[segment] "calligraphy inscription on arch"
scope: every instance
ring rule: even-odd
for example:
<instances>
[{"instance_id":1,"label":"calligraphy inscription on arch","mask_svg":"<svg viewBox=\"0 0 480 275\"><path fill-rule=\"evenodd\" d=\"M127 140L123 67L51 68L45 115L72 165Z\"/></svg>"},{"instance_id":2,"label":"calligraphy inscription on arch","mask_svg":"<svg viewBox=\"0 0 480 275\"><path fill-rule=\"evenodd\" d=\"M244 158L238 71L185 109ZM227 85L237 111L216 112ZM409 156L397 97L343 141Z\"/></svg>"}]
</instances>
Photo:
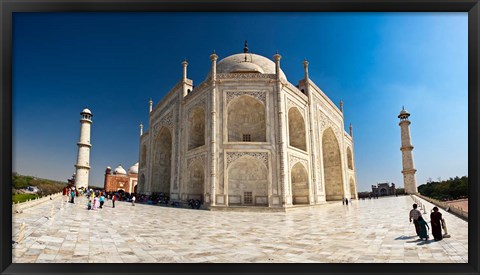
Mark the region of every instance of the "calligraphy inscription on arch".
<instances>
[{"instance_id":1,"label":"calligraphy inscription on arch","mask_svg":"<svg viewBox=\"0 0 480 275\"><path fill-rule=\"evenodd\" d=\"M338 142L340 142L342 136L340 132L340 129L337 124L336 124L327 116L321 111L319 112L318 112L320 117L319 122L320 133L323 135L323 131L328 128L331 127L334 132Z\"/></svg>"},{"instance_id":2,"label":"calligraphy inscription on arch","mask_svg":"<svg viewBox=\"0 0 480 275\"><path fill-rule=\"evenodd\" d=\"M173 114L170 110L167 114L160 118L160 120L155 124L154 129L157 134L158 134L158 130L163 126L164 126L172 130L174 126L173 118Z\"/></svg>"},{"instance_id":3,"label":"calligraphy inscription on arch","mask_svg":"<svg viewBox=\"0 0 480 275\"><path fill-rule=\"evenodd\" d=\"M309 168L308 167L308 161L305 159L290 154L289 157L289 169L291 170L294 165L299 162L303 164L305 169Z\"/></svg>"},{"instance_id":4,"label":"calligraphy inscription on arch","mask_svg":"<svg viewBox=\"0 0 480 275\"><path fill-rule=\"evenodd\" d=\"M205 163L206 157L206 156L207 155L204 154L200 155L194 156L188 159L187 162L187 167L190 167L191 163L198 161L203 162L201 163Z\"/></svg>"},{"instance_id":5,"label":"calligraphy inscription on arch","mask_svg":"<svg viewBox=\"0 0 480 275\"><path fill-rule=\"evenodd\" d=\"M188 107L188 109L187 114L188 112L188 117L190 118L192 112L195 108L200 107L204 109L205 111L206 107L206 99L204 95L203 97L197 100Z\"/></svg>"},{"instance_id":6,"label":"calligraphy inscription on arch","mask_svg":"<svg viewBox=\"0 0 480 275\"><path fill-rule=\"evenodd\" d=\"M228 105L230 101L240 96L247 95L259 100L259 101L263 102L264 105L266 105L266 91L226 91L226 105Z\"/></svg>"},{"instance_id":7,"label":"calligraphy inscription on arch","mask_svg":"<svg viewBox=\"0 0 480 275\"><path fill-rule=\"evenodd\" d=\"M296 107L299 111L305 121L305 109L304 105L303 107L299 105L295 102L287 98L287 114L292 107Z\"/></svg>"},{"instance_id":8,"label":"calligraphy inscription on arch","mask_svg":"<svg viewBox=\"0 0 480 275\"><path fill-rule=\"evenodd\" d=\"M227 152L227 157L226 159L227 163L227 167L236 160L244 156L249 156L257 159L264 163L264 164L268 169L268 153L264 152Z\"/></svg>"}]
</instances>

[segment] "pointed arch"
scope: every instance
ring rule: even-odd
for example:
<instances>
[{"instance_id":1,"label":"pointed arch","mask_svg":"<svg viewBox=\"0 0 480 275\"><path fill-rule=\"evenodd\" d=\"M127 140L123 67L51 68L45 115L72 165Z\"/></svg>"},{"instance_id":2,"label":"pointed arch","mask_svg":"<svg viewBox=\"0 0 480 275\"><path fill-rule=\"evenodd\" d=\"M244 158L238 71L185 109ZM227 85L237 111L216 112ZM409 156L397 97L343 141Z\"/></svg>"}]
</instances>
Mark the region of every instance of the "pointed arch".
<instances>
[{"instance_id":1,"label":"pointed arch","mask_svg":"<svg viewBox=\"0 0 480 275\"><path fill-rule=\"evenodd\" d=\"M289 109L288 114L289 141L290 146L295 147L304 151L307 151L306 142L306 137L305 122L303 117L297 107L293 107Z\"/></svg>"},{"instance_id":2,"label":"pointed arch","mask_svg":"<svg viewBox=\"0 0 480 275\"><path fill-rule=\"evenodd\" d=\"M351 147L347 147L347 159L348 169L353 170L353 161L352 152L350 148Z\"/></svg>"},{"instance_id":3,"label":"pointed arch","mask_svg":"<svg viewBox=\"0 0 480 275\"><path fill-rule=\"evenodd\" d=\"M186 190L185 190L188 195L187 199L198 199L203 200L203 195L205 187L205 167L203 161L197 160L191 163L188 168L188 181L186 185Z\"/></svg>"},{"instance_id":4,"label":"pointed arch","mask_svg":"<svg viewBox=\"0 0 480 275\"><path fill-rule=\"evenodd\" d=\"M350 184L350 190L351 198L352 198L356 199L357 197L355 182L353 178L354 177L350 177L349 186Z\"/></svg>"},{"instance_id":5,"label":"pointed arch","mask_svg":"<svg viewBox=\"0 0 480 275\"><path fill-rule=\"evenodd\" d=\"M248 137L246 141L259 142L266 142L266 117L264 104L259 100L247 95L242 95L230 102L227 108L227 117L228 139L229 142L242 142Z\"/></svg>"},{"instance_id":6,"label":"pointed arch","mask_svg":"<svg viewBox=\"0 0 480 275\"><path fill-rule=\"evenodd\" d=\"M341 157L339 144L332 128L331 127L326 129L323 133L322 138L322 144L324 173L324 177L326 200L339 200L344 197L343 178L342 168L341 163Z\"/></svg>"},{"instance_id":7,"label":"pointed arch","mask_svg":"<svg viewBox=\"0 0 480 275\"><path fill-rule=\"evenodd\" d=\"M140 163L141 161L140 166L146 166L146 161L147 149L145 143L143 146L142 144Z\"/></svg>"},{"instance_id":8,"label":"pointed arch","mask_svg":"<svg viewBox=\"0 0 480 275\"><path fill-rule=\"evenodd\" d=\"M308 174L307 170L302 163L298 162L292 167L291 172L292 198L293 204L309 204L309 189Z\"/></svg>"},{"instance_id":9,"label":"pointed arch","mask_svg":"<svg viewBox=\"0 0 480 275\"><path fill-rule=\"evenodd\" d=\"M228 189L229 201L237 204L246 205L251 205L268 204L268 176L267 167L258 159L248 156L244 156L232 163L228 169Z\"/></svg>"},{"instance_id":10,"label":"pointed arch","mask_svg":"<svg viewBox=\"0 0 480 275\"><path fill-rule=\"evenodd\" d=\"M205 110L201 107L197 107L189 114L188 133L188 150L189 150L205 145Z\"/></svg>"},{"instance_id":11,"label":"pointed arch","mask_svg":"<svg viewBox=\"0 0 480 275\"><path fill-rule=\"evenodd\" d=\"M172 135L169 129L162 126L159 131L155 139L154 148L154 160L152 182L152 192L159 192L170 193L171 170L172 154Z\"/></svg>"}]
</instances>

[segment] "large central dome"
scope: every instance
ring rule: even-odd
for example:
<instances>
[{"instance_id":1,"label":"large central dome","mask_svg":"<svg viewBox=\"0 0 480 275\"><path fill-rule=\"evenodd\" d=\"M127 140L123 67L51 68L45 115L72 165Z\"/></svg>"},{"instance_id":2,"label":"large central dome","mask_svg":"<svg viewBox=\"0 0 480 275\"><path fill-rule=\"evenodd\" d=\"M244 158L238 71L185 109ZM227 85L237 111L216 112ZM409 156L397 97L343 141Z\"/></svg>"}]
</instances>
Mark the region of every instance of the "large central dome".
<instances>
[{"instance_id":1,"label":"large central dome","mask_svg":"<svg viewBox=\"0 0 480 275\"><path fill-rule=\"evenodd\" d=\"M256 54L248 53L239 53L227 57L221 60L217 64L217 73L252 73L271 74L275 74L275 63L271 60L265 57ZM286 80L286 76L280 68L280 77Z\"/></svg>"}]
</instances>

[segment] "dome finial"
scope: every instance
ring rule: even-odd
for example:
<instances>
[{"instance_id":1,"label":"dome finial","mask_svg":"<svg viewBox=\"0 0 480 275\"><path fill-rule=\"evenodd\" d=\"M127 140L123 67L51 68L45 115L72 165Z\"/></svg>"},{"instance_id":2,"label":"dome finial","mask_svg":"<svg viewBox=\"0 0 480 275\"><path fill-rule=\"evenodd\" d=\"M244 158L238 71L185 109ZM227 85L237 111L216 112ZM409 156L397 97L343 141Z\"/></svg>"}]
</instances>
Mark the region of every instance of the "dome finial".
<instances>
[{"instance_id":1,"label":"dome finial","mask_svg":"<svg viewBox=\"0 0 480 275\"><path fill-rule=\"evenodd\" d=\"M247 40L245 40L244 47L244 53L248 53L249 49L248 48L248 44Z\"/></svg>"}]
</instances>

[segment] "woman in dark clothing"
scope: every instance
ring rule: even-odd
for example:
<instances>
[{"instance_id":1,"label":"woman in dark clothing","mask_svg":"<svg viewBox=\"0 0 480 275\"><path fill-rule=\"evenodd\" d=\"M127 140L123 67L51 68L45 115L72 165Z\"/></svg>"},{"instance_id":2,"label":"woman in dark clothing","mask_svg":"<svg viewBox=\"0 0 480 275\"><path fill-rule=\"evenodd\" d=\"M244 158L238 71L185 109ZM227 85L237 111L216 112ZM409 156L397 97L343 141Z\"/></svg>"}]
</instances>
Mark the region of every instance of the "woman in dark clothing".
<instances>
[{"instance_id":1,"label":"woman in dark clothing","mask_svg":"<svg viewBox=\"0 0 480 275\"><path fill-rule=\"evenodd\" d=\"M434 213L433 211L430 216L432 229L432 234L435 240L437 241L442 240L442 215L437 207L434 207L433 209Z\"/></svg>"},{"instance_id":2,"label":"woman in dark clothing","mask_svg":"<svg viewBox=\"0 0 480 275\"><path fill-rule=\"evenodd\" d=\"M428 240L429 236L428 235L428 230L429 228L427 223L421 216L418 218L419 232L419 236L423 241L423 239Z\"/></svg>"}]
</instances>

